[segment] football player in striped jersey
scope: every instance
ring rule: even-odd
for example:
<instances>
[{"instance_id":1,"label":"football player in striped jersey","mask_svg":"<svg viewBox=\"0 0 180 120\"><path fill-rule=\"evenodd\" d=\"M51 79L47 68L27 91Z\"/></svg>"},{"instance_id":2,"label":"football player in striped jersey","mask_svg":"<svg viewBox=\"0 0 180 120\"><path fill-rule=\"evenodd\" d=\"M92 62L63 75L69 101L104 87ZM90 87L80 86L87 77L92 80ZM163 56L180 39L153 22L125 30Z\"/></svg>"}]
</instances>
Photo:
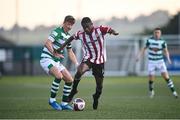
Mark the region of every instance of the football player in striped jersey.
<instances>
[{"instance_id":1,"label":"football player in striped jersey","mask_svg":"<svg viewBox=\"0 0 180 120\"><path fill-rule=\"evenodd\" d=\"M74 96L77 92L77 87L81 78L84 73L92 69L92 73L96 81L96 91L93 95L93 109L95 109L96 110L98 106L98 99L99 99L102 92L104 75L104 64L106 61L106 43L104 38L106 34L118 35L119 33L114 30L110 27L104 26L99 26L95 27L89 17L84 17L81 22L81 25L83 29L83 31L78 31L75 35L70 37L67 41L71 42L73 39L80 40L82 41L84 54L81 64L79 66L74 78L73 87L71 92L69 96L69 101L71 101ZM68 42L65 44L64 45L68 44Z\"/></svg>"},{"instance_id":2,"label":"football player in striped jersey","mask_svg":"<svg viewBox=\"0 0 180 120\"><path fill-rule=\"evenodd\" d=\"M74 16L69 15L65 17L62 27L60 26L54 29L51 33L46 41L41 55L40 64L41 66L47 74L49 74L55 77L55 78L52 83L50 93L49 106L50 104L52 108L56 110L73 110L72 106L69 105L67 99L70 93L72 86L73 79L71 75L67 69L62 65L62 61L64 58L64 56L65 54L63 49L59 51L57 51L62 45L70 36L69 32L75 22ZM62 79L65 81L63 92L62 100L61 104L57 104L59 103L56 101L56 96L59 89L59 85ZM67 52L70 59L73 63L77 65L78 63L76 57L73 52L71 47L71 43L69 43L66 48L67 48Z\"/></svg>"},{"instance_id":3,"label":"football player in striped jersey","mask_svg":"<svg viewBox=\"0 0 180 120\"><path fill-rule=\"evenodd\" d=\"M169 53L167 46L167 45L164 39L162 39L161 34L161 29L159 28L155 28L154 30L153 37L149 38L146 42L146 46L142 49L139 55L137 56L136 61L140 61L139 60L142 56L147 48L148 50L148 63L149 85L149 92L150 98L153 98L155 94L154 89L154 85L155 71L158 70L160 71L162 76L167 83L167 85L170 89L175 97L176 98L179 96L175 90L173 81L170 79L164 60L163 55L165 55L169 64L171 64L171 61Z\"/></svg>"}]
</instances>

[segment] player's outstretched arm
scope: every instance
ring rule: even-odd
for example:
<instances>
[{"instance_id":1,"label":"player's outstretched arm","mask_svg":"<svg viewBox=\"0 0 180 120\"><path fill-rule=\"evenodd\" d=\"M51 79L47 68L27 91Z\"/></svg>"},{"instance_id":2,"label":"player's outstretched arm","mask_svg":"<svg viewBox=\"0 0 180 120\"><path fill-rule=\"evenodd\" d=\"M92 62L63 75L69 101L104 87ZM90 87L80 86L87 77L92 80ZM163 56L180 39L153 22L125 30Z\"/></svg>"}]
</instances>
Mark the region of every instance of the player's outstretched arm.
<instances>
[{"instance_id":1,"label":"player's outstretched arm","mask_svg":"<svg viewBox=\"0 0 180 120\"><path fill-rule=\"evenodd\" d=\"M57 53L54 49L52 44L53 44L51 40L47 39L45 42L44 46L50 51L52 55L58 58L63 58L65 57L61 54Z\"/></svg>"},{"instance_id":2,"label":"player's outstretched arm","mask_svg":"<svg viewBox=\"0 0 180 120\"><path fill-rule=\"evenodd\" d=\"M66 48L66 45L70 43L75 39L75 35L72 35L72 36L68 38L62 46L58 49L56 50L59 51L60 51L64 49L65 46Z\"/></svg>"}]
</instances>

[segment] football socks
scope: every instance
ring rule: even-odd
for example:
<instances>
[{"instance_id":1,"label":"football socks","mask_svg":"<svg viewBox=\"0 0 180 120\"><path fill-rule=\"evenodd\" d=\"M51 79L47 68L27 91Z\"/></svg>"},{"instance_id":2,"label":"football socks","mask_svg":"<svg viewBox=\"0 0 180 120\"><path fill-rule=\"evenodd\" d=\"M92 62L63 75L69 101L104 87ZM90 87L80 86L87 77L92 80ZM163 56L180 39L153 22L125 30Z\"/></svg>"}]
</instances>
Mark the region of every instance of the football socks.
<instances>
[{"instance_id":1,"label":"football socks","mask_svg":"<svg viewBox=\"0 0 180 120\"><path fill-rule=\"evenodd\" d=\"M173 82L171 79L166 79L167 85L169 87L172 92L176 91L175 90Z\"/></svg>"},{"instance_id":2,"label":"football socks","mask_svg":"<svg viewBox=\"0 0 180 120\"><path fill-rule=\"evenodd\" d=\"M51 86L51 98L55 98L59 89L59 86L61 79L58 79L56 77Z\"/></svg>"},{"instance_id":3,"label":"football socks","mask_svg":"<svg viewBox=\"0 0 180 120\"><path fill-rule=\"evenodd\" d=\"M72 83L65 83L64 86L63 90L63 94L62 101L64 102L68 102L68 97L71 91L72 85Z\"/></svg>"},{"instance_id":4,"label":"football socks","mask_svg":"<svg viewBox=\"0 0 180 120\"><path fill-rule=\"evenodd\" d=\"M154 82L150 80L149 81L149 91L152 91L154 88Z\"/></svg>"}]
</instances>

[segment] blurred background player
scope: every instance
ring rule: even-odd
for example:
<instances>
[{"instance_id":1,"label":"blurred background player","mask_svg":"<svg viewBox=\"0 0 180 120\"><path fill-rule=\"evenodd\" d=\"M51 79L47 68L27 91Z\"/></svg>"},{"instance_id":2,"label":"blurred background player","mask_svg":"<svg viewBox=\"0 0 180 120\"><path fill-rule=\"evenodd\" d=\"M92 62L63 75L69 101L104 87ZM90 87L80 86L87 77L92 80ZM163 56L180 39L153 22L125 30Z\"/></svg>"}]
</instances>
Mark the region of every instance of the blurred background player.
<instances>
[{"instance_id":1,"label":"blurred background player","mask_svg":"<svg viewBox=\"0 0 180 120\"><path fill-rule=\"evenodd\" d=\"M148 47L148 65L149 83L149 87L150 97L153 98L155 94L154 89L154 85L155 71L158 70L160 71L162 76L165 80L166 81L168 86L172 92L175 97L178 98L178 95L176 91L175 90L173 82L170 78L163 58L163 52L166 57L169 64L171 64L171 61L168 49L167 50L167 45L165 41L161 38L161 29L159 28L155 28L154 31L154 36L148 39L146 43L146 45L141 51L138 56L137 55L136 61L140 61L139 60L145 52L145 51Z\"/></svg>"},{"instance_id":2,"label":"blurred background player","mask_svg":"<svg viewBox=\"0 0 180 120\"><path fill-rule=\"evenodd\" d=\"M98 105L98 100L102 92L104 75L104 64L106 61L106 47L104 38L107 33L115 35L116 35L120 34L116 32L116 31L109 27L105 26L94 27L92 22L90 18L88 17L84 17L81 22L81 26L82 26L84 31L80 31L78 32L68 40L69 42L73 40L74 39L78 39L82 41L84 54L81 64L78 67L78 69L75 75L73 86L72 90L69 96L69 101L71 101L74 96L78 91L77 92L77 87L81 78L81 77L83 74L91 69L92 69L92 73L95 78L96 82L96 91L93 95L93 109L97 109Z\"/></svg>"},{"instance_id":3,"label":"blurred background player","mask_svg":"<svg viewBox=\"0 0 180 120\"><path fill-rule=\"evenodd\" d=\"M44 70L47 73L55 77L54 81L52 82L51 89L51 93L49 101L49 106L50 104L52 108L56 110L72 110L73 108L69 105L67 101L67 97L68 97L72 87L73 78L72 77L68 71L61 63L64 57L64 50L58 51L57 50L70 36L70 34L68 33L72 28L75 22L75 20L73 16L68 15L68 16L65 17L62 27L58 27L53 30L46 41L42 52L40 62L41 66ZM56 101L56 96L59 89L59 85L62 79L65 81L63 92L62 100L61 104L58 104ZM74 52L72 50L70 42L67 46L67 49L68 55L71 60L74 64L78 64L76 57L74 54Z\"/></svg>"}]
</instances>

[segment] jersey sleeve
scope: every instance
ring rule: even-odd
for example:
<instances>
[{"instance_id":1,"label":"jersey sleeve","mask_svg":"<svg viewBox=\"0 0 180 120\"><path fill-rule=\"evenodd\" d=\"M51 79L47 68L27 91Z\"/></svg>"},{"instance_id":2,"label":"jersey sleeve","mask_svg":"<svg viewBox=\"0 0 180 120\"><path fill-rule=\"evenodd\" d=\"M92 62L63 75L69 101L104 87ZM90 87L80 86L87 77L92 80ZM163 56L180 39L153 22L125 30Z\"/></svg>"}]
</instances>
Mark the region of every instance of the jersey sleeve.
<instances>
[{"instance_id":1,"label":"jersey sleeve","mask_svg":"<svg viewBox=\"0 0 180 120\"><path fill-rule=\"evenodd\" d=\"M76 32L74 37L76 41L77 40L79 39L80 32L82 31L77 31L79 32Z\"/></svg>"},{"instance_id":2,"label":"jersey sleeve","mask_svg":"<svg viewBox=\"0 0 180 120\"><path fill-rule=\"evenodd\" d=\"M50 34L48 38L50 40L53 42L55 41L55 39L58 35L58 34L54 29Z\"/></svg>"},{"instance_id":3,"label":"jersey sleeve","mask_svg":"<svg viewBox=\"0 0 180 120\"><path fill-rule=\"evenodd\" d=\"M163 50L165 48L167 48L167 43L164 41L162 45Z\"/></svg>"},{"instance_id":4,"label":"jersey sleeve","mask_svg":"<svg viewBox=\"0 0 180 120\"><path fill-rule=\"evenodd\" d=\"M150 44L148 39L146 42L146 43L145 47L148 48Z\"/></svg>"},{"instance_id":5,"label":"jersey sleeve","mask_svg":"<svg viewBox=\"0 0 180 120\"><path fill-rule=\"evenodd\" d=\"M111 30L111 27L104 26L100 26L100 30L104 36L106 34Z\"/></svg>"}]
</instances>

